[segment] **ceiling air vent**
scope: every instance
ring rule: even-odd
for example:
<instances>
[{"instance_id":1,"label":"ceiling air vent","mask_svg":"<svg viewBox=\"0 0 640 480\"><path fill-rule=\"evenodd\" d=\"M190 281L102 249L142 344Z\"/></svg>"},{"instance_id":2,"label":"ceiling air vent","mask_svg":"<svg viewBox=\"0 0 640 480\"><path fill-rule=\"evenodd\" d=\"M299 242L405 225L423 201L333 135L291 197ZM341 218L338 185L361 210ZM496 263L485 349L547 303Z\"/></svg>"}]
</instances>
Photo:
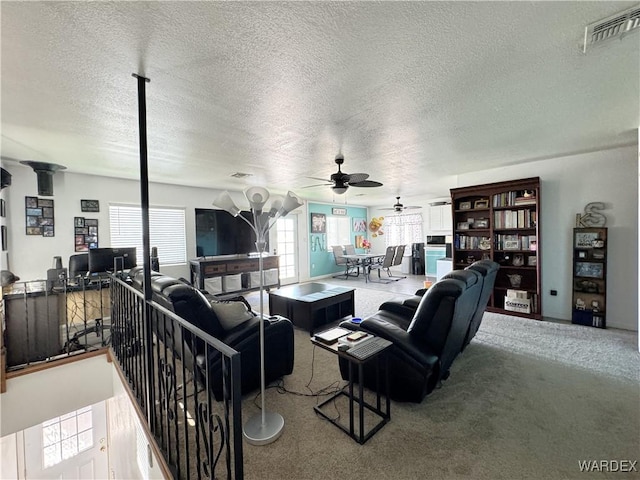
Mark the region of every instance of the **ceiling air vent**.
<instances>
[{"instance_id":1,"label":"ceiling air vent","mask_svg":"<svg viewBox=\"0 0 640 480\"><path fill-rule=\"evenodd\" d=\"M583 53L589 49L608 40L615 38L621 39L627 34L633 31L638 31L640 28L640 4L619 13L593 23L589 25L585 28L585 39Z\"/></svg>"}]
</instances>

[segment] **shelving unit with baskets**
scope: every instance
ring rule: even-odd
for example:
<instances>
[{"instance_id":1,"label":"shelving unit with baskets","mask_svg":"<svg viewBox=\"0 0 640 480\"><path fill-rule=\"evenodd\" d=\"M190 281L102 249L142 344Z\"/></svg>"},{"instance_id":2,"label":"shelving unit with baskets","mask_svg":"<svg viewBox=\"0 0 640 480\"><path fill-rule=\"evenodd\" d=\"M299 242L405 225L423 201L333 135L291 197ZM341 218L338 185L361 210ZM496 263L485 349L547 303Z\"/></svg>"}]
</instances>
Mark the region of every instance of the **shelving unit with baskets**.
<instances>
[{"instance_id":1,"label":"shelving unit with baskets","mask_svg":"<svg viewBox=\"0 0 640 480\"><path fill-rule=\"evenodd\" d=\"M606 328L606 300L607 228L575 228L573 232L573 250L572 323L600 328Z\"/></svg>"},{"instance_id":2,"label":"shelving unit with baskets","mask_svg":"<svg viewBox=\"0 0 640 480\"><path fill-rule=\"evenodd\" d=\"M492 259L501 265L487 309L491 311L537 319L541 319L541 274L539 218L540 206L540 181L538 177L451 189L454 234L453 255L453 269L461 269L480 259Z\"/></svg>"}]
</instances>

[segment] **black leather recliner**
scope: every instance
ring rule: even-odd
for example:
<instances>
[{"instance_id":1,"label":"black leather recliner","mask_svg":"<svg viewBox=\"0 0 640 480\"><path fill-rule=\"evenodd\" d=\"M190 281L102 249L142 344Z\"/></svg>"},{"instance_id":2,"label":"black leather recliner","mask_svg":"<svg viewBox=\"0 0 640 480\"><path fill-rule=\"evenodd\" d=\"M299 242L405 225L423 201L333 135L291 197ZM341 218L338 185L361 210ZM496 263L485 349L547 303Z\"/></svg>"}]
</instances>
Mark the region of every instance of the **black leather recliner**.
<instances>
[{"instance_id":1,"label":"black leather recliner","mask_svg":"<svg viewBox=\"0 0 640 480\"><path fill-rule=\"evenodd\" d=\"M241 394L248 393L260 388L260 320L257 315L234 328L225 331L211 305L210 300L202 292L180 280L153 271L151 281L153 300L176 314L193 325L221 341L241 353ZM209 364L209 387L217 400L223 400L222 372L222 358L219 352L211 350L205 355L205 343L194 338L186 331L183 343L180 329L169 320L166 325L156 324L154 328L157 338L174 351L178 358L182 358L187 368L192 371L197 379L202 380L206 360ZM292 373L294 361L294 349L293 326L290 320L282 317L272 320L265 320L265 379L267 383ZM131 282L136 288L141 289L143 282L142 268L136 267L130 271ZM240 296L234 300L244 302L250 311L250 305Z\"/></svg>"},{"instance_id":2,"label":"black leather recliner","mask_svg":"<svg viewBox=\"0 0 640 480\"><path fill-rule=\"evenodd\" d=\"M480 326L484 313L493 290L497 273L500 267L498 263L491 260L481 260L473 263L466 269L477 271L482 275L483 281L482 289L476 310L470 324L462 349L464 350L474 337Z\"/></svg>"},{"instance_id":3,"label":"black leather recliner","mask_svg":"<svg viewBox=\"0 0 640 480\"><path fill-rule=\"evenodd\" d=\"M434 284L423 296L412 318L389 310L380 310L362 321L358 328L394 342L388 353L390 392L391 399L399 401L421 402L425 396L431 392L439 382L449 377L449 370L454 360L461 350L482 289L481 275L477 271L468 270L461 271L458 279L444 279ZM377 376L373 361L364 366L364 387L375 388L377 384ZM342 378L348 379L348 361L340 357L339 361ZM344 321L344 326L353 329L353 324L349 321Z\"/></svg>"},{"instance_id":4,"label":"black leather recliner","mask_svg":"<svg viewBox=\"0 0 640 480\"><path fill-rule=\"evenodd\" d=\"M482 290L462 348L462 351L469 344L479 329L482 319L494 286L497 273L500 267L499 264L491 260L482 260L474 262L463 270L453 270L442 277L442 279L451 278L459 278L459 272L467 270L474 270L481 274L482 278ZM392 299L380 305L380 310L386 310L408 318L412 317L427 289L419 289L414 296L407 298Z\"/></svg>"}]
</instances>

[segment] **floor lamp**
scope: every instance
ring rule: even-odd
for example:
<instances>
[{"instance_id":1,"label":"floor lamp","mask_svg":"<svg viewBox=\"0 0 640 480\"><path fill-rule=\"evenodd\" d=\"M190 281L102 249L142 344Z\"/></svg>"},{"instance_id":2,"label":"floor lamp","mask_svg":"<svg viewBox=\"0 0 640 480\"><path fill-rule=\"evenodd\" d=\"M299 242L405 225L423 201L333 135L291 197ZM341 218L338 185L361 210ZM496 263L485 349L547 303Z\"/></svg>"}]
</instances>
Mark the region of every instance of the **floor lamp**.
<instances>
[{"instance_id":1,"label":"floor lamp","mask_svg":"<svg viewBox=\"0 0 640 480\"><path fill-rule=\"evenodd\" d=\"M250 187L244 193L249 202L253 217L253 223L240 214L240 218L250 225L256 236L256 247L259 254L260 330L261 403L261 413L253 416L245 424L243 430L244 437L252 445L264 445L274 442L280 435L284 426L284 419L280 414L273 412L267 412L265 406L265 381L263 293L264 289L263 266L263 255L265 251L267 234L278 218L286 216L290 212L304 203L292 192L288 192L285 198L274 197L268 210L263 210L266 203L269 198L269 192L263 187ZM223 191L212 204L223 209L235 217L239 216L240 210L231 198L229 192Z\"/></svg>"}]
</instances>

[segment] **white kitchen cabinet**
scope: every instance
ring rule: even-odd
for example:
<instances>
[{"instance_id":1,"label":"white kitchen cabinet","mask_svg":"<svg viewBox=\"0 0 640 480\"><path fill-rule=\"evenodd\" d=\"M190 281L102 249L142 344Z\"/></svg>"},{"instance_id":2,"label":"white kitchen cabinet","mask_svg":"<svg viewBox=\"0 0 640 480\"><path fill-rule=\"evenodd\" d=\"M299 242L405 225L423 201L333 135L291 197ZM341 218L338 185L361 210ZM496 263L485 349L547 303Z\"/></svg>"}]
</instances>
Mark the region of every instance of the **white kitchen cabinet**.
<instances>
[{"instance_id":1,"label":"white kitchen cabinet","mask_svg":"<svg viewBox=\"0 0 640 480\"><path fill-rule=\"evenodd\" d=\"M446 204L442 205L431 205L429 208L429 232L440 232L452 234L452 217L451 204Z\"/></svg>"}]
</instances>

